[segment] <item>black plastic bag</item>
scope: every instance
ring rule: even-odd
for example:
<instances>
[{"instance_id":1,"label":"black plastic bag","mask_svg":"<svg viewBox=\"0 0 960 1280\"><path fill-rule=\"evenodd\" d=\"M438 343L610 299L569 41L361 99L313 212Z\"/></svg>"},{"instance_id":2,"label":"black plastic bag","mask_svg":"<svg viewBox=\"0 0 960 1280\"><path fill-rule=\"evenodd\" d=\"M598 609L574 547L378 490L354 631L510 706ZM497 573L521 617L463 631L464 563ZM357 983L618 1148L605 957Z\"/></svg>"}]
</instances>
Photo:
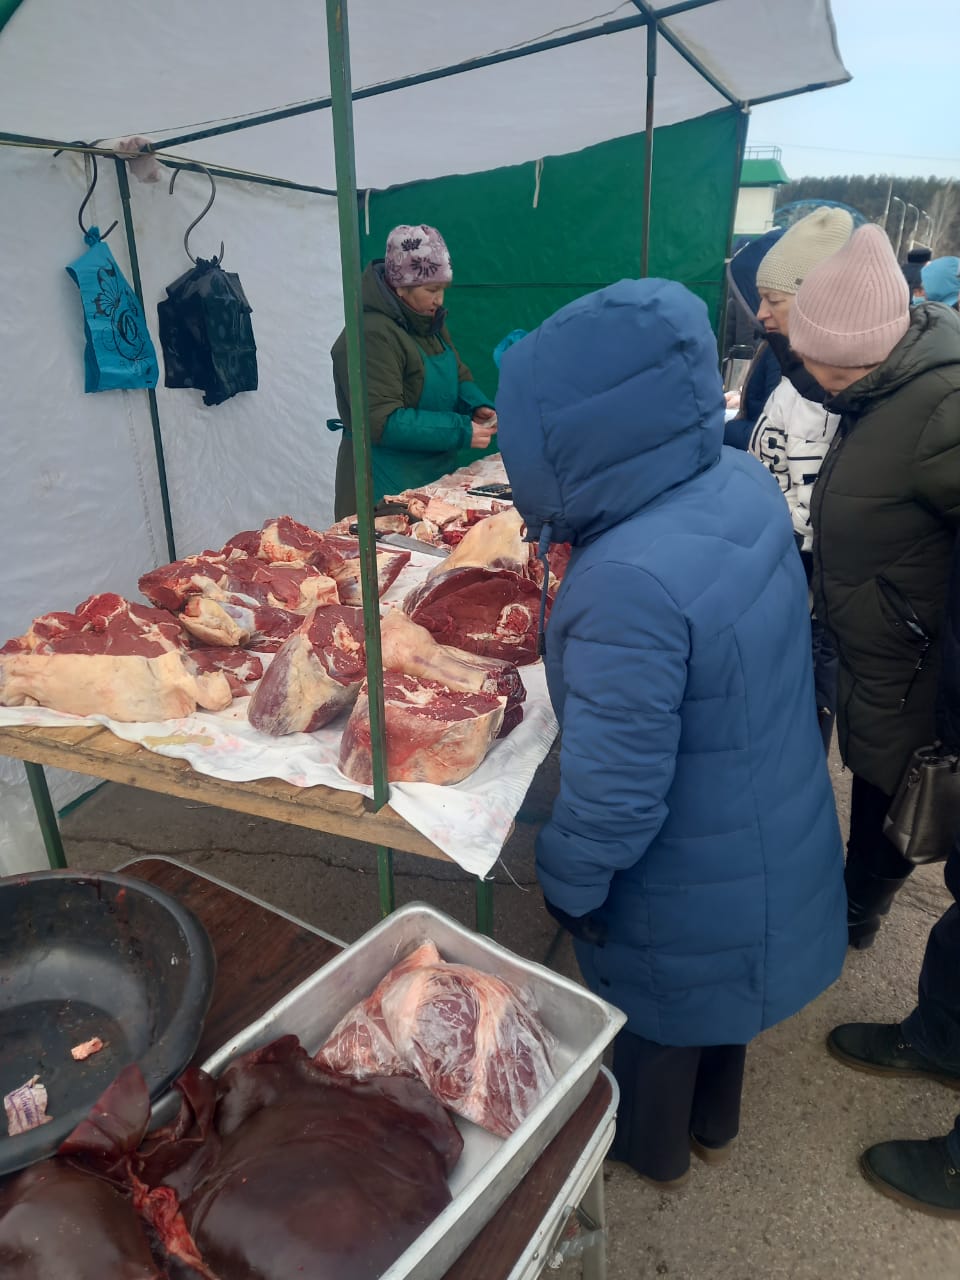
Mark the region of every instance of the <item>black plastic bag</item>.
<instances>
[{"instance_id":1,"label":"black plastic bag","mask_svg":"<svg viewBox=\"0 0 960 1280\"><path fill-rule=\"evenodd\" d=\"M165 369L164 385L169 388L196 388L204 391L203 402L207 405L219 404L240 392L258 389L258 372L250 306L237 274L223 271L217 259L198 259L192 268L167 288L168 298L158 304L159 330Z\"/></svg>"}]
</instances>

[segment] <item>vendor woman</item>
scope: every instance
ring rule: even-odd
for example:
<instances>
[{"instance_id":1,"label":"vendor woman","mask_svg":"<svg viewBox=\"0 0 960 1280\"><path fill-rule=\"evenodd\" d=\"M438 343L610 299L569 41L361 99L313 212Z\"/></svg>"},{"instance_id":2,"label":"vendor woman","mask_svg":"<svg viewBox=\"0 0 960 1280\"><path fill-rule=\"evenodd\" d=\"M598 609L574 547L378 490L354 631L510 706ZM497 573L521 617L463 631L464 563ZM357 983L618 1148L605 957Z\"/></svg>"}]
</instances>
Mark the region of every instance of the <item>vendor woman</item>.
<instances>
[{"instance_id":1,"label":"vendor woman","mask_svg":"<svg viewBox=\"0 0 960 1280\"><path fill-rule=\"evenodd\" d=\"M431 226L399 226L388 235L385 259L372 262L361 277L372 454L374 500L434 481L454 468L457 451L466 448L485 449L496 430L496 412L458 356L445 323L444 293L452 280L451 258L441 234ZM341 333L332 349L335 390L343 431L337 462L335 512L337 520L356 512L351 423L345 333Z\"/></svg>"}]
</instances>

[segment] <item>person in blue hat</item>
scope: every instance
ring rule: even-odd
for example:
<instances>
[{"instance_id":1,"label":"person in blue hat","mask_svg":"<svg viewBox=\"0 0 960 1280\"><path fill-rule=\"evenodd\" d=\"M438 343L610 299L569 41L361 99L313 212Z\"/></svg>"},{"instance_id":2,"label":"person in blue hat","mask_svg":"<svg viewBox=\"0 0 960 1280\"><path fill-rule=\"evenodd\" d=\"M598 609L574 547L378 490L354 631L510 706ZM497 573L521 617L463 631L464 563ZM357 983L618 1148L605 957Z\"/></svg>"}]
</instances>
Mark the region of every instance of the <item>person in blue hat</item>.
<instances>
[{"instance_id":1,"label":"person in blue hat","mask_svg":"<svg viewBox=\"0 0 960 1280\"><path fill-rule=\"evenodd\" d=\"M499 442L517 508L544 560L551 542L571 542L573 551L543 637L550 696L562 728L559 795L537 841L537 874L548 908L572 936L585 983L628 1014L612 1059L621 1094L613 1153L650 1181L672 1188L686 1178L692 1150L708 1163L725 1159L737 1134L746 1045L763 1030L798 1011L840 974L847 942L841 838L815 708L806 584L789 513L775 479L752 456L723 446L724 398L706 306L679 283L628 279L570 303L504 353L497 399Z\"/></svg>"},{"instance_id":2,"label":"person in blue hat","mask_svg":"<svg viewBox=\"0 0 960 1280\"><path fill-rule=\"evenodd\" d=\"M921 268L921 277L927 301L941 303L955 310L959 310L958 301L960 294L960 258L953 256L944 256L931 261Z\"/></svg>"}]
</instances>

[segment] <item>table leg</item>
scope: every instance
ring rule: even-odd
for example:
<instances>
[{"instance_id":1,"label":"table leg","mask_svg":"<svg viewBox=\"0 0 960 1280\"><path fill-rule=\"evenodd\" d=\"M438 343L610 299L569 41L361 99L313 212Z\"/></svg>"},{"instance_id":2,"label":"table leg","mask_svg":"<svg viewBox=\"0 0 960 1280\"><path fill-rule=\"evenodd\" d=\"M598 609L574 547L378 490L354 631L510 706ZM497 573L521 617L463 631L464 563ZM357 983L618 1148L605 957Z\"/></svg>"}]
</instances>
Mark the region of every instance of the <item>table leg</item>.
<instances>
[{"instance_id":1,"label":"table leg","mask_svg":"<svg viewBox=\"0 0 960 1280\"><path fill-rule=\"evenodd\" d=\"M377 846L377 853L380 903L381 916L385 917L393 912L395 908L395 889L393 869L393 849Z\"/></svg>"},{"instance_id":2,"label":"table leg","mask_svg":"<svg viewBox=\"0 0 960 1280\"><path fill-rule=\"evenodd\" d=\"M589 1218L592 1238L585 1248L582 1258L582 1280L606 1280L607 1275L606 1254L606 1230L603 1168L602 1163L583 1196L580 1207L584 1215Z\"/></svg>"},{"instance_id":3,"label":"table leg","mask_svg":"<svg viewBox=\"0 0 960 1280\"><path fill-rule=\"evenodd\" d=\"M52 803L43 767L35 763L24 762L27 778L51 869L62 869L68 866L62 842L56 813Z\"/></svg>"},{"instance_id":4,"label":"table leg","mask_svg":"<svg viewBox=\"0 0 960 1280\"><path fill-rule=\"evenodd\" d=\"M493 893L494 883L492 879L478 878L476 888L476 931L489 937L493 937Z\"/></svg>"}]
</instances>

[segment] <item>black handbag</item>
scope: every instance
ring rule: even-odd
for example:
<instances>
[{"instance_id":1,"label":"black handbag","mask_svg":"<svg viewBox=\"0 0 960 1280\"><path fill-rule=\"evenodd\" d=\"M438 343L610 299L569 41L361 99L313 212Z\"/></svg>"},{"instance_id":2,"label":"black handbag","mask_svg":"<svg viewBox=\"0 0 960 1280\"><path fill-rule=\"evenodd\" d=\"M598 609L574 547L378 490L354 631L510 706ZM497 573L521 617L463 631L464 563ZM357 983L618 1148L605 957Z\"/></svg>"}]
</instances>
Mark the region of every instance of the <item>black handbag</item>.
<instances>
[{"instance_id":1,"label":"black handbag","mask_svg":"<svg viewBox=\"0 0 960 1280\"><path fill-rule=\"evenodd\" d=\"M960 828L960 754L948 750L939 743L915 751L883 823L885 835L908 861L919 865L945 860L951 851Z\"/></svg>"}]
</instances>

